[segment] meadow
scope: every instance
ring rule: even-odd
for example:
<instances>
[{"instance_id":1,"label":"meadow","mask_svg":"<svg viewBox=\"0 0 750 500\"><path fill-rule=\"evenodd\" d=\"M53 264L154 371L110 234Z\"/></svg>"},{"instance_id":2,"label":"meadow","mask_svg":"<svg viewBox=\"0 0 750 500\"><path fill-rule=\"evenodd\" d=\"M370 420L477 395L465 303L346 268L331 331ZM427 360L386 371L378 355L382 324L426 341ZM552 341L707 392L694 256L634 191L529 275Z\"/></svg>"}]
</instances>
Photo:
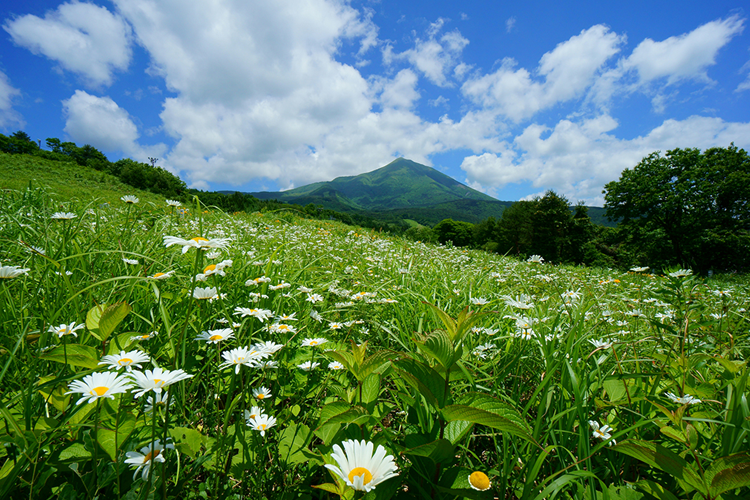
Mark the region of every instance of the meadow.
<instances>
[{"instance_id":1,"label":"meadow","mask_svg":"<svg viewBox=\"0 0 750 500\"><path fill-rule=\"evenodd\" d=\"M225 214L194 199L190 205L121 193L121 198L107 202L54 198L44 189L32 186L0 193L0 414L0 498L210 498L295 499L320 498L623 499L747 499L750 494L750 409L748 405L748 282L745 276L698 277L688 269L634 269L629 271L552 265L532 256L527 260L410 241L333 222L306 220L287 212Z\"/></svg>"}]
</instances>

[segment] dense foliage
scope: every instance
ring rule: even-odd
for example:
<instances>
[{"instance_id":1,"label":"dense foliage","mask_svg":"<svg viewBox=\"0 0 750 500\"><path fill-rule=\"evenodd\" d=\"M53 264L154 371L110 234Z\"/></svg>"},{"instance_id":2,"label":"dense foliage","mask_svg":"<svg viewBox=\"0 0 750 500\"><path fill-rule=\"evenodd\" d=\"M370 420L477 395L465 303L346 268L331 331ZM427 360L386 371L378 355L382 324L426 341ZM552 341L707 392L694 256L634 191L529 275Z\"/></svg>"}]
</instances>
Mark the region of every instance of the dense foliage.
<instances>
[{"instance_id":1,"label":"dense foliage","mask_svg":"<svg viewBox=\"0 0 750 500\"><path fill-rule=\"evenodd\" d=\"M637 260L658 266L673 264L688 265L702 272L710 270L729 271L746 271L750 266L750 159L747 152L732 145L726 148L711 148L702 152L697 149L675 149L662 156L658 151L644 158L635 168L623 171L619 180L608 183L605 188L605 207L609 216L620 220L620 238L627 249L637 255Z\"/></svg>"},{"instance_id":2,"label":"dense foliage","mask_svg":"<svg viewBox=\"0 0 750 500\"><path fill-rule=\"evenodd\" d=\"M747 408L750 292L746 278L701 279L686 269L673 269L664 275L551 265L462 248L418 243L333 222L303 219L290 212L227 214L201 204L145 203L126 193L117 204L52 199L41 189L2 192L0 220L0 443L0 498L310 499L314 498L574 500L741 500L750 496L750 412ZM561 213L562 201L549 198L541 207Z\"/></svg>"}]
</instances>

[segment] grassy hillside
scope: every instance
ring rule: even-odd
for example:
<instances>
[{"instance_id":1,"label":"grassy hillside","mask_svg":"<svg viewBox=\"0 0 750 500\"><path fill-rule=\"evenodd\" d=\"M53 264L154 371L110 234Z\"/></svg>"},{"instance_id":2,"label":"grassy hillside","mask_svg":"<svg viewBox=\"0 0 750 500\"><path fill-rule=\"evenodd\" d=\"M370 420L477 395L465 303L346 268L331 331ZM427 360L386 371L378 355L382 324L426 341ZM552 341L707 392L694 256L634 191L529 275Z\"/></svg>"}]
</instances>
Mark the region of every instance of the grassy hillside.
<instances>
[{"instance_id":1,"label":"grassy hillside","mask_svg":"<svg viewBox=\"0 0 750 500\"><path fill-rule=\"evenodd\" d=\"M274 198L293 203L307 202L324 204L328 208L334 208L328 205L331 191L335 191L337 201L350 205L354 209L361 209L380 212L406 207L427 207L455 201L472 200L491 202L498 202L493 198L468 187L434 169L403 158L399 158L387 165L374 171L354 176L340 177L328 182L316 183L280 193L250 193L261 199Z\"/></svg>"},{"instance_id":2,"label":"grassy hillside","mask_svg":"<svg viewBox=\"0 0 750 500\"><path fill-rule=\"evenodd\" d=\"M87 167L83 167L73 163L54 161L30 155L15 155L0 153L0 189L22 190L30 185L35 188L43 188L56 200L64 202L89 202L93 201L114 203L119 201L123 194L134 194L143 202L153 202L164 203L163 197L134 188L123 183L116 177Z\"/></svg>"}]
</instances>

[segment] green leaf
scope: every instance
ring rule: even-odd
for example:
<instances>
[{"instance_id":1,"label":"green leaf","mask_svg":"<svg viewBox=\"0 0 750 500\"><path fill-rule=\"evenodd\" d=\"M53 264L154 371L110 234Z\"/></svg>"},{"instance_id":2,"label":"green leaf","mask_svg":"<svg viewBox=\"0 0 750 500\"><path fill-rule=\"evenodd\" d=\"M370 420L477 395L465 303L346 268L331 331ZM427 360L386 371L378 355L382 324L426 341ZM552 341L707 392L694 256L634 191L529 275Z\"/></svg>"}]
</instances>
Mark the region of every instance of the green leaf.
<instances>
[{"instance_id":1,"label":"green leaf","mask_svg":"<svg viewBox=\"0 0 750 500\"><path fill-rule=\"evenodd\" d=\"M436 371L432 368L415 360L409 358L405 358L394 362L393 365L396 372L400 374L404 380L426 398L428 402L437 407L443 407L445 396L445 379Z\"/></svg>"},{"instance_id":2,"label":"green leaf","mask_svg":"<svg viewBox=\"0 0 750 500\"><path fill-rule=\"evenodd\" d=\"M202 435L199 431L185 427L175 427L168 430L175 443L176 448L182 453L186 454L192 458L196 458L204 446L209 450L214 440Z\"/></svg>"},{"instance_id":3,"label":"green leaf","mask_svg":"<svg viewBox=\"0 0 750 500\"><path fill-rule=\"evenodd\" d=\"M526 429L509 419L489 411L465 405L449 405L442 409L443 418L448 422L460 420L482 425L513 435L520 437L530 442L535 443L534 439Z\"/></svg>"},{"instance_id":4,"label":"green leaf","mask_svg":"<svg viewBox=\"0 0 750 500\"><path fill-rule=\"evenodd\" d=\"M279 456L284 463L293 465L306 463L310 461L320 461L320 456L306 449L313 437L313 433L307 425L294 423L285 427L279 434L279 445L278 443Z\"/></svg>"},{"instance_id":5,"label":"green leaf","mask_svg":"<svg viewBox=\"0 0 750 500\"><path fill-rule=\"evenodd\" d=\"M417 456L429 458L431 460L435 463L447 462L451 460L455 457L455 447L451 442L446 439L440 439L406 450L403 453L407 455Z\"/></svg>"},{"instance_id":6,"label":"green leaf","mask_svg":"<svg viewBox=\"0 0 750 500\"><path fill-rule=\"evenodd\" d=\"M634 483L636 487L647 494L652 496L658 500L680 500L676 496L667 490L661 485L649 480L641 480Z\"/></svg>"},{"instance_id":7,"label":"green leaf","mask_svg":"<svg viewBox=\"0 0 750 500\"><path fill-rule=\"evenodd\" d=\"M351 423L363 416L369 417L369 415L363 407L356 405L350 407L347 403L335 402L334 403L330 403L321 409L321 418L318 428L332 424Z\"/></svg>"},{"instance_id":8,"label":"green leaf","mask_svg":"<svg viewBox=\"0 0 750 500\"><path fill-rule=\"evenodd\" d=\"M668 473L677 479L684 482L693 488L705 495L708 493L706 487L703 483L698 475L685 460L678 455L667 448L652 442L639 440L627 440L613 447L613 450L630 456Z\"/></svg>"},{"instance_id":9,"label":"green leaf","mask_svg":"<svg viewBox=\"0 0 750 500\"><path fill-rule=\"evenodd\" d=\"M709 489L712 497L715 497L725 492L744 487L750 486L750 455L746 452L740 453L720 458L714 461L706 471L705 478L709 485Z\"/></svg>"},{"instance_id":10,"label":"green leaf","mask_svg":"<svg viewBox=\"0 0 750 500\"><path fill-rule=\"evenodd\" d=\"M457 420L448 423L445 427L444 434L445 438L449 440L451 443L456 444L462 440L471 430L474 424L470 422Z\"/></svg>"},{"instance_id":11,"label":"green leaf","mask_svg":"<svg viewBox=\"0 0 750 500\"><path fill-rule=\"evenodd\" d=\"M99 329L99 325L102 314L106 307L106 304L100 304L102 305L97 305L88 311L86 318L86 327L95 337L101 341L102 339L98 333Z\"/></svg>"},{"instance_id":12,"label":"green leaf","mask_svg":"<svg viewBox=\"0 0 750 500\"><path fill-rule=\"evenodd\" d=\"M125 302L121 302L106 307L101 314L98 327L101 340L106 340L119 324L122 322L132 309L130 305Z\"/></svg>"},{"instance_id":13,"label":"green leaf","mask_svg":"<svg viewBox=\"0 0 750 500\"><path fill-rule=\"evenodd\" d=\"M457 402L459 403L493 413L509 420L525 430L531 435L532 430L530 426L517 409L510 405L486 394L478 393L467 393Z\"/></svg>"},{"instance_id":14,"label":"green leaf","mask_svg":"<svg viewBox=\"0 0 750 500\"><path fill-rule=\"evenodd\" d=\"M97 430L97 442L107 453L113 461L117 461L117 452L123 445L135 428L136 419L131 413L124 413L120 416L120 420L116 428L110 429L100 426Z\"/></svg>"},{"instance_id":15,"label":"green leaf","mask_svg":"<svg viewBox=\"0 0 750 500\"><path fill-rule=\"evenodd\" d=\"M437 330L427 335L423 341L416 344L427 354L436 360L446 369L450 368L456 361L456 353L450 338L446 332L442 330Z\"/></svg>"},{"instance_id":16,"label":"green leaf","mask_svg":"<svg viewBox=\"0 0 750 500\"><path fill-rule=\"evenodd\" d=\"M69 344L64 346L58 346L40 357L41 359L61 363L66 363L69 365L82 367L90 369L95 369L99 367L99 356L97 350L92 347L78 344Z\"/></svg>"},{"instance_id":17,"label":"green leaf","mask_svg":"<svg viewBox=\"0 0 750 500\"><path fill-rule=\"evenodd\" d=\"M377 400L380 392L380 376L376 373L372 373L365 379L362 385L362 404L367 404L373 401Z\"/></svg>"}]
</instances>

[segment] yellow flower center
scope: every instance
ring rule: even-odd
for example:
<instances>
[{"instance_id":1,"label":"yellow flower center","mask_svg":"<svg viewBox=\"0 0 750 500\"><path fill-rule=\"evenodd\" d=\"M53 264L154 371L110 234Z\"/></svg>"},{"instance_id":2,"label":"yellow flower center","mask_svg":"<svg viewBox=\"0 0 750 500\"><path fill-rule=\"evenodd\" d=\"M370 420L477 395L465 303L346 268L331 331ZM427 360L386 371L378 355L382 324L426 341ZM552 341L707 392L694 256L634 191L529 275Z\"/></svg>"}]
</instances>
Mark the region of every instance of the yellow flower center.
<instances>
[{"instance_id":1,"label":"yellow flower center","mask_svg":"<svg viewBox=\"0 0 750 500\"><path fill-rule=\"evenodd\" d=\"M265 397L266 396L262 393L260 393L256 395L257 399L264 399Z\"/></svg>"},{"instance_id":2,"label":"yellow flower center","mask_svg":"<svg viewBox=\"0 0 750 500\"><path fill-rule=\"evenodd\" d=\"M364 476L363 479L363 484L365 485L372 481L372 475L370 471L363 467L356 467L350 471L348 477L350 482L354 483L354 477L360 476Z\"/></svg>"},{"instance_id":3,"label":"yellow flower center","mask_svg":"<svg viewBox=\"0 0 750 500\"><path fill-rule=\"evenodd\" d=\"M100 397L104 395L109 389L108 387L100 386L99 387L93 388L90 392L91 395L95 395Z\"/></svg>"},{"instance_id":4,"label":"yellow flower center","mask_svg":"<svg viewBox=\"0 0 750 500\"><path fill-rule=\"evenodd\" d=\"M161 379L154 379L154 383L158 386L162 384L163 382L163 380Z\"/></svg>"},{"instance_id":5,"label":"yellow flower center","mask_svg":"<svg viewBox=\"0 0 750 500\"><path fill-rule=\"evenodd\" d=\"M204 274L208 272L209 271L215 271L216 269L216 265L212 264L207 266L206 267L203 272Z\"/></svg>"},{"instance_id":6,"label":"yellow flower center","mask_svg":"<svg viewBox=\"0 0 750 500\"><path fill-rule=\"evenodd\" d=\"M483 491L489 489L490 485L490 481L487 475L480 471L474 471L469 477L469 481L472 486L477 489Z\"/></svg>"},{"instance_id":7,"label":"yellow flower center","mask_svg":"<svg viewBox=\"0 0 750 500\"><path fill-rule=\"evenodd\" d=\"M318 343L317 341L313 340L312 342L311 340L309 344L312 346L317 345Z\"/></svg>"},{"instance_id":8,"label":"yellow flower center","mask_svg":"<svg viewBox=\"0 0 750 500\"><path fill-rule=\"evenodd\" d=\"M197 242L195 243L199 243L206 242L209 241L205 238L201 237L195 237L190 240Z\"/></svg>"},{"instance_id":9,"label":"yellow flower center","mask_svg":"<svg viewBox=\"0 0 750 500\"><path fill-rule=\"evenodd\" d=\"M220 340L224 337L222 335L216 334L217 335L213 335L208 339L211 341L215 341Z\"/></svg>"},{"instance_id":10,"label":"yellow flower center","mask_svg":"<svg viewBox=\"0 0 750 500\"><path fill-rule=\"evenodd\" d=\"M244 362L245 357L238 357L236 361L236 363L240 363Z\"/></svg>"},{"instance_id":11,"label":"yellow flower center","mask_svg":"<svg viewBox=\"0 0 750 500\"><path fill-rule=\"evenodd\" d=\"M158 272L154 274L153 277L156 278L160 277L165 275L165 273Z\"/></svg>"},{"instance_id":12,"label":"yellow flower center","mask_svg":"<svg viewBox=\"0 0 750 500\"><path fill-rule=\"evenodd\" d=\"M143 462L145 463L150 461L154 458L159 456L160 454L160 450L152 450L154 451L148 453L144 458Z\"/></svg>"},{"instance_id":13,"label":"yellow flower center","mask_svg":"<svg viewBox=\"0 0 750 500\"><path fill-rule=\"evenodd\" d=\"M133 363L133 360L129 358L123 358L119 360L118 363L121 366L125 366L129 365Z\"/></svg>"},{"instance_id":14,"label":"yellow flower center","mask_svg":"<svg viewBox=\"0 0 750 500\"><path fill-rule=\"evenodd\" d=\"M266 430L267 426L266 424L260 424L258 427L259 430Z\"/></svg>"}]
</instances>

